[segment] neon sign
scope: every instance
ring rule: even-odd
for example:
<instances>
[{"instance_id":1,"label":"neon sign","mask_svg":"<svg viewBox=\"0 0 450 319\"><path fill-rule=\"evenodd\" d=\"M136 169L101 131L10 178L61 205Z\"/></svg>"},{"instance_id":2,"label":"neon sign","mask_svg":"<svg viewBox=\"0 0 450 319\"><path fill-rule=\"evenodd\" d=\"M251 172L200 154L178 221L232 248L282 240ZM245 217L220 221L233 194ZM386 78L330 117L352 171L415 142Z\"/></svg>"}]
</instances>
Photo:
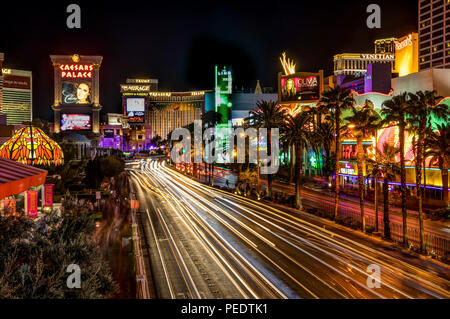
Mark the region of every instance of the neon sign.
<instances>
[{"instance_id":1,"label":"neon sign","mask_svg":"<svg viewBox=\"0 0 450 319\"><path fill-rule=\"evenodd\" d=\"M412 38L412 34L410 34L402 41L397 41L395 42L396 50L401 50L407 47L407 46L411 46L413 45Z\"/></svg>"},{"instance_id":2,"label":"neon sign","mask_svg":"<svg viewBox=\"0 0 450 319\"><path fill-rule=\"evenodd\" d=\"M61 72L61 78L92 78L93 64L60 64L59 68Z\"/></svg>"},{"instance_id":3,"label":"neon sign","mask_svg":"<svg viewBox=\"0 0 450 319\"><path fill-rule=\"evenodd\" d=\"M150 86L148 85L121 85L121 90L122 92L131 91L142 92L146 91L150 91Z\"/></svg>"},{"instance_id":4,"label":"neon sign","mask_svg":"<svg viewBox=\"0 0 450 319\"><path fill-rule=\"evenodd\" d=\"M395 55L391 54L362 54L361 57L362 59L371 60L393 60L395 59Z\"/></svg>"},{"instance_id":5,"label":"neon sign","mask_svg":"<svg viewBox=\"0 0 450 319\"><path fill-rule=\"evenodd\" d=\"M350 164L346 163L344 164L344 168L341 168L341 173L344 174L352 175L356 175L355 172L355 171Z\"/></svg>"}]
</instances>

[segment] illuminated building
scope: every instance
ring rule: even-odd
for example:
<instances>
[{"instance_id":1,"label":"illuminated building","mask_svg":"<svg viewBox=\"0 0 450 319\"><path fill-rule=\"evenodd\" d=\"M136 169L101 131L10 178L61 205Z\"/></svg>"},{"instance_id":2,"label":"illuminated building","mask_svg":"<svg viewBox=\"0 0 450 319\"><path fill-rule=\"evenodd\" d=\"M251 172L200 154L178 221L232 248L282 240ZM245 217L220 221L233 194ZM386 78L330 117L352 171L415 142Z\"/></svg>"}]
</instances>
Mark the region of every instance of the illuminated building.
<instances>
[{"instance_id":1,"label":"illuminated building","mask_svg":"<svg viewBox=\"0 0 450 319\"><path fill-rule=\"evenodd\" d=\"M389 93L391 89L391 82L392 74L391 69L389 65L385 63L375 63L367 65L367 70L365 75L357 77L349 75L339 75L336 77L337 83L341 87L349 89L361 94L370 92Z\"/></svg>"},{"instance_id":2,"label":"illuminated building","mask_svg":"<svg viewBox=\"0 0 450 319\"><path fill-rule=\"evenodd\" d=\"M100 104L99 79L99 73L102 60L102 56L88 56L73 54L75 55L52 55L50 56L54 69L54 102L52 106L54 113L54 133L79 131L80 132L92 132L95 134L100 134L99 118L102 107Z\"/></svg>"},{"instance_id":3,"label":"illuminated building","mask_svg":"<svg viewBox=\"0 0 450 319\"><path fill-rule=\"evenodd\" d=\"M105 121L102 121L100 128L100 133L99 148L107 148L121 150L123 149L123 128L126 127L124 121L124 116L121 114L111 113L107 113Z\"/></svg>"},{"instance_id":4,"label":"illuminated building","mask_svg":"<svg viewBox=\"0 0 450 319\"><path fill-rule=\"evenodd\" d=\"M7 125L14 125L21 124L25 122L30 122L32 119L32 71L27 71L11 69L3 69L3 84L2 103L0 108L0 112L7 115Z\"/></svg>"},{"instance_id":5,"label":"illuminated building","mask_svg":"<svg viewBox=\"0 0 450 319\"><path fill-rule=\"evenodd\" d=\"M0 110L2 106L2 100L3 82L3 73L2 71L3 69L4 53L0 52Z\"/></svg>"},{"instance_id":6,"label":"illuminated building","mask_svg":"<svg viewBox=\"0 0 450 319\"><path fill-rule=\"evenodd\" d=\"M425 70L431 68L450 68L450 2L447 0L419 0L419 40L420 44L419 63L420 70Z\"/></svg>"},{"instance_id":7,"label":"illuminated building","mask_svg":"<svg viewBox=\"0 0 450 319\"><path fill-rule=\"evenodd\" d=\"M334 75L351 75L359 77L365 75L367 71L367 67L369 64L380 63L387 63L391 65L392 72L396 71L395 70L395 54L391 53L387 53L377 54L374 53L370 54L349 53L339 54L334 56Z\"/></svg>"},{"instance_id":8,"label":"illuminated building","mask_svg":"<svg viewBox=\"0 0 450 319\"><path fill-rule=\"evenodd\" d=\"M450 69L430 69L427 70L392 79L391 83L392 87L392 91L388 94L373 92L365 94L354 93L355 105L360 106L364 105L366 100L370 100L373 103L376 110L380 111L384 102L391 99L395 95L405 92L415 92L421 90L437 91L437 95L446 97L440 103L450 106ZM351 188L357 186L356 140L351 138L345 138L342 143L342 155L340 163L340 183ZM425 172L426 186L432 198L439 200L442 192L442 185L441 172L435 163L430 166L430 161L427 159ZM413 136L407 133L405 140L406 180L408 188L415 188L415 171L414 154L412 146ZM394 126L379 131L376 139L365 140L363 144L368 148L372 146L377 142L378 148L382 149L382 144L387 143L393 146L399 146L398 132L398 128ZM437 124L445 124L444 121L433 118L431 122L435 130ZM400 179L397 176L397 180L390 183L393 190L399 186ZM342 116L344 118L352 115L351 110L344 110ZM368 182L373 186L373 179Z\"/></svg>"},{"instance_id":9,"label":"illuminated building","mask_svg":"<svg viewBox=\"0 0 450 319\"><path fill-rule=\"evenodd\" d=\"M394 54L395 52L395 42L398 40L395 38L388 38L384 39L380 39L375 41L374 43L375 47L375 51L373 51L377 54L386 54L384 53L390 54Z\"/></svg>"},{"instance_id":10,"label":"illuminated building","mask_svg":"<svg viewBox=\"0 0 450 319\"><path fill-rule=\"evenodd\" d=\"M396 61L395 59L396 71L400 77L415 73L419 71L419 48L418 33L412 33L408 35L398 39L395 43Z\"/></svg>"},{"instance_id":11,"label":"illuminated building","mask_svg":"<svg viewBox=\"0 0 450 319\"><path fill-rule=\"evenodd\" d=\"M16 125L32 121L32 72L30 71L19 70L6 68L3 64L4 60L4 54L0 52L0 114L6 115L6 125Z\"/></svg>"},{"instance_id":12,"label":"illuminated building","mask_svg":"<svg viewBox=\"0 0 450 319\"><path fill-rule=\"evenodd\" d=\"M59 145L51 139L39 128L30 126L26 126L16 131L16 133L6 142L0 147L0 157L12 160L29 165L60 165L64 163L64 158L63 153Z\"/></svg>"},{"instance_id":13,"label":"illuminated building","mask_svg":"<svg viewBox=\"0 0 450 319\"><path fill-rule=\"evenodd\" d=\"M193 91L189 92L152 92L149 97L150 102L149 111L149 124L151 128L150 139L159 136L164 140L170 138L169 133L175 129L186 126L192 123L196 120L201 120L202 113L205 107L205 91Z\"/></svg>"}]
</instances>

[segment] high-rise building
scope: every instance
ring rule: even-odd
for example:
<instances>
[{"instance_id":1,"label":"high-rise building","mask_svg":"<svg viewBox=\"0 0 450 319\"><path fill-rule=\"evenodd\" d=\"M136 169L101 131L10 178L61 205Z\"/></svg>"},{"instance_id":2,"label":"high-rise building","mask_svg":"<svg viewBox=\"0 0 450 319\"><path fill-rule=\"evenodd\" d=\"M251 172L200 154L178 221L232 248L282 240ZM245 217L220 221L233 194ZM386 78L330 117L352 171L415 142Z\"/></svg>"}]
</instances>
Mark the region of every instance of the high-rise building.
<instances>
[{"instance_id":1,"label":"high-rise building","mask_svg":"<svg viewBox=\"0 0 450 319\"><path fill-rule=\"evenodd\" d=\"M374 44L375 46L375 52L376 54L380 54L391 53L389 54L395 53L395 42L398 40L395 38L384 38L386 39L381 39L375 40Z\"/></svg>"},{"instance_id":2,"label":"high-rise building","mask_svg":"<svg viewBox=\"0 0 450 319\"><path fill-rule=\"evenodd\" d=\"M164 140L165 139L170 138L169 133L173 131L174 129L184 127L192 123L196 120L201 120L202 111L205 109L205 91L192 91L188 92L150 92L149 97L150 101L149 112L149 123L151 127L150 139L159 136Z\"/></svg>"},{"instance_id":3,"label":"high-rise building","mask_svg":"<svg viewBox=\"0 0 450 319\"><path fill-rule=\"evenodd\" d=\"M420 43L419 62L420 71L432 68L450 68L450 0L419 0L419 39Z\"/></svg>"},{"instance_id":4,"label":"high-rise building","mask_svg":"<svg viewBox=\"0 0 450 319\"><path fill-rule=\"evenodd\" d=\"M2 72L4 57L4 53L0 52L0 110L2 106L2 98L3 80L3 72Z\"/></svg>"},{"instance_id":5,"label":"high-rise building","mask_svg":"<svg viewBox=\"0 0 450 319\"><path fill-rule=\"evenodd\" d=\"M1 95L0 96L0 111L2 114L6 114L8 125L14 125L21 124L24 122L28 122L32 121L32 72L21 70L2 68L2 74L3 82L0 86L3 86Z\"/></svg>"}]
</instances>

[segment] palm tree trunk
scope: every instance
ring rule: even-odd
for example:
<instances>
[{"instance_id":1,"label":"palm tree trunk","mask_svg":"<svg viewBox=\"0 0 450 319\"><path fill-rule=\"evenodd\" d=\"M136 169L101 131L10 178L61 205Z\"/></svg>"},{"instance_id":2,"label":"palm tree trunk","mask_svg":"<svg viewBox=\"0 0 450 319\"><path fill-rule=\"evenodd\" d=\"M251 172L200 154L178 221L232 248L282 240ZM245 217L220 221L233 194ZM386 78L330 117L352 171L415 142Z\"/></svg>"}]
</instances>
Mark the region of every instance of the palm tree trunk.
<instances>
[{"instance_id":1,"label":"palm tree trunk","mask_svg":"<svg viewBox=\"0 0 450 319\"><path fill-rule=\"evenodd\" d=\"M445 207L449 207L448 185L448 167L445 162L446 162L445 159L439 159L441 170L441 174L443 189L443 194L442 199L443 197L443 203L447 206Z\"/></svg>"},{"instance_id":2,"label":"palm tree trunk","mask_svg":"<svg viewBox=\"0 0 450 319\"><path fill-rule=\"evenodd\" d=\"M374 179L375 186L374 184L374 194L375 212L375 232L379 232L379 212L378 193L378 181L376 176Z\"/></svg>"},{"instance_id":3,"label":"palm tree trunk","mask_svg":"<svg viewBox=\"0 0 450 319\"><path fill-rule=\"evenodd\" d=\"M422 186L421 188L422 182L422 157L423 153L422 148L423 148L423 144L419 142L417 145L415 168L416 176L416 191L418 203L419 223L419 231L420 251L424 253L424 245L425 241L424 234L423 207L423 201ZM423 141L424 139L425 132L421 130L419 133L419 141ZM416 147L413 148L416 149Z\"/></svg>"},{"instance_id":4,"label":"palm tree trunk","mask_svg":"<svg viewBox=\"0 0 450 319\"><path fill-rule=\"evenodd\" d=\"M259 145L259 135L257 138L257 175L256 173L257 179L257 191L259 195L260 193L260 162Z\"/></svg>"},{"instance_id":5,"label":"palm tree trunk","mask_svg":"<svg viewBox=\"0 0 450 319\"><path fill-rule=\"evenodd\" d=\"M364 182L363 169L364 153L364 149L362 143L362 137L358 136L357 139L357 148L358 152L357 156L358 158L357 163L358 175L358 179L360 199L360 206L361 216L362 226L362 230L365 234L366 230L366 224L364 212Z\"/></svg>"},{"instance_id":6,"label":"palm tree trunk","mask_svg":"<svg viewBox=\"0 0 450 319\"><path fill-rule=\"evenodd\" d=\"M427 187L426 171L426 159L424 155L423 157L423 162L424 174L423 172L424 178L423 176L424 182L423 181L424 189L424 196L422 197L426 198L427 196L427 190L426 185ZM424 153L422 154L423 156L424 154Z\"/></svg>"},{"instance_id":7,"label":"palm tree trunk","mask_svg":"<svg viewBox=\"0 0 450 319\"><path fill-rule=\"evenodd\" d=\"M291 148L290 153L291 151L290 162L290 183L294 182L295 170L295 145L292 145Z\"/></svg>"},{"instance_id":8,"label":"palm tree trunk","mask_svg":"<svg viewBox=\"0 0 450 319\"><path fill-rule=\"evenodd\" d=\"M338 215L339 205L340 190L339 189L339 180L340 162L339 164L340 158L340 150L341 146L340 139L340 110L339 105L336 105L335 124L335 133L336 137L335 148L335 159L336 157L335 166L335 204L334 219L336 220Z\"/></svg>"},{"instance_id":9,"label":"palm tree trunk","mask_svg":"<svg viewBox=\"0 0 450 319\"><path fill-rule=\"evenodd\" d=\"M266 144L267 153L268 155L269 153L272 158L271 141L271 129L268 129L267 140L267 146ZM268 196L271 197L272 191L272 186L273 178L272 174L268 174L267 176L268 186ZM275 155L278 156L278 154Z\"/></svg>"},{"instance_id":10,"label":"palm tree trunk","mask_svg":"<svg viewBox=\"0 0 450 319\"><path fill-rule=\"evenodd\" d=\"M302 149L298 144L295 148L297 153L296 156L297 162L296 160L295 167L295 173L296 193L296 208L300 210L301 208L302 210L301 193L301 175L302 163L301 159L303 150Z\"/></svg>"},{"instance_id":11,"label":"palm tree trunk","mask_svg":"<svg viewBox=\"0 0 450 319\"><path fill-rule=\"evenodd\" d=\"M389 189L388 180L385 178L383 182L383 200L384 208L383 212L384 226L384 235L385 239L390 239L391 237L390 231L389 210Z\"/></svg>"},{"instance_id":12,"label":"palm tree trunk","mask_svg":"<svg viewBox=\"0 0 450 319\"><path fill-rule=\"evenodd\" d=\"M407 233L407 220L406 197L406 179L405 156L405 150L404 152L405 144L405 129L404 125L400 125L399 128L400 153L401 175L401 207L402 215L403 237L403 244L405 248L408 248Z\"/></svg>"}]
</instances>

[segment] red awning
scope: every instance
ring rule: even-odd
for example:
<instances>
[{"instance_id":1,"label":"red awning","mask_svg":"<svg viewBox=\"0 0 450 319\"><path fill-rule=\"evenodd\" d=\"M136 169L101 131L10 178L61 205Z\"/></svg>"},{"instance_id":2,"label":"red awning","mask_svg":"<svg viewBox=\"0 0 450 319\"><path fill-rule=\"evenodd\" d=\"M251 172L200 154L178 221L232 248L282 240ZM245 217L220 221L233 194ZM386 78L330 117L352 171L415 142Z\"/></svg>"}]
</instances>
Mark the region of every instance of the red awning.
<instances>
[{"instance_id":1,"label":"red awning","mask_svg":"<svg viewBox=\"0 0 450 319\"><path fill-rule=\"evenodd\" d=\"M48 171L22 164L5 158L0 158L0 200L8 196L15 195L27 190L31 187L36 187L44 184Z\"/></svg>"}]
</instances>

